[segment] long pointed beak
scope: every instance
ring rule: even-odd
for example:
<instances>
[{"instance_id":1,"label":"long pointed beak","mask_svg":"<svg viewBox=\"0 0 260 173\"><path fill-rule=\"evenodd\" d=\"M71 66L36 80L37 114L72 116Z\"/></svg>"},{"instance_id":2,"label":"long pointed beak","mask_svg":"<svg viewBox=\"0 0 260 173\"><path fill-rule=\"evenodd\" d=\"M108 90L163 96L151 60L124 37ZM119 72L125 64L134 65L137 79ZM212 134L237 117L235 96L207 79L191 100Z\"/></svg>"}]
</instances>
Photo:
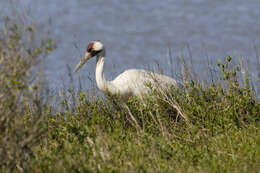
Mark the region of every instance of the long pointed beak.
<instances>
[{"instance_id":1,"label":"long pointed beak","mask_svg":"<svg viewBox=\"0 0 260 173\"><path fill-rule=\"evenodd\" d=\"M83 56L78 64L74 70L74 72L77 72L87 61L91 58L91 54L88 52L86 52L84 56Z\"/></svg>"}]
</instances>

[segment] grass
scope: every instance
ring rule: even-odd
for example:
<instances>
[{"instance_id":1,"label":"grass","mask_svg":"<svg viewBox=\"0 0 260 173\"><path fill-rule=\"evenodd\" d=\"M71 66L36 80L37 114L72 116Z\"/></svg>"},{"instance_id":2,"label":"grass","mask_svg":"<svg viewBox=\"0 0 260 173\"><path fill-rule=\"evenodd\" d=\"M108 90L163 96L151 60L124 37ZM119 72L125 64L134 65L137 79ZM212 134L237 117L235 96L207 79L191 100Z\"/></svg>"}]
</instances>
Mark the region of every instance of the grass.
<instances>
[{"instance_id":1,"label":"grass","mask_svg":"<svg viewBox=\"0 0 260 173\"><path fill-rule=\"evenodd\" d=\"M31 34L36 35L32 27L14 24L11 19L7 18L5 27L0 36L0 129L0 172L208 172L260 172L260 104L250 78L246 75L240 75L243 66L232 63L232 58L228 57L222 62L218 62L219 74L214 82L205 86L197 80L187 77L192 75L184 72L185 79L183 88L177 88L166 91L154 90L141 101L137 98L133 97L126 101L127 107L123 107L119 104L120 98L109 94L104 98L96 96L92 96L87 92L77 92L73 89L67 89L55 97L59 98L52 102L37 80L35 65L45 56L55 48L50 39L42 40L37 48L33 42L29 42Z\"/></svg>"}]
</instances>

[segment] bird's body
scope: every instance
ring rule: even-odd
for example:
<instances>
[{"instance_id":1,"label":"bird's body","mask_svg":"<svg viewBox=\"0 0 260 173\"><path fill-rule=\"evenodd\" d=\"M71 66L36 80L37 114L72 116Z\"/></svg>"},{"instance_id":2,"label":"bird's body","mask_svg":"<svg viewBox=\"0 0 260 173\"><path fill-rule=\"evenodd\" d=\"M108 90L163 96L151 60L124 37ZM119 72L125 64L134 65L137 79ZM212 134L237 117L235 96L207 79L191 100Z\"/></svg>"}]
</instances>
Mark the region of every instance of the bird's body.
<instances>
[{"instance_id":1,"label":"bird's body","mask_svg":"<svg viewBox=\"0 0 260 173\"><path fill-rule=\"evenodd\" d=\"M130 96L140 96L148 93L151 88L157 88L161 87L161 88L165 89L171 86L176 86L177 82L170 77L163 75L144 70L133 69L127 70L117 76L114 80L110 81L106 81L104 74L105 52L104 48L100 41L94 41L89 44L86 55L82 59L78 65L75 70L76 71L92 56L97 56L96 71L96 79L97 85L100 90L104 92L108 91L113 94L118 94L126 99Z\"/></svg>"}]
</instances>

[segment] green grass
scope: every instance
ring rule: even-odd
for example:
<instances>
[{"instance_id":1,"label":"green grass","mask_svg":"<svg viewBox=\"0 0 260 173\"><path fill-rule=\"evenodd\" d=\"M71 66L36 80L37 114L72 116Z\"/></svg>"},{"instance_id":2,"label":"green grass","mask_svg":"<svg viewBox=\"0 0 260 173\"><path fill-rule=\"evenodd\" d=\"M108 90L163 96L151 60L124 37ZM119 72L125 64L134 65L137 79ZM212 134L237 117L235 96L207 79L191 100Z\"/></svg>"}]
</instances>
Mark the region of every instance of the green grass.
<instances>
[{"instance_id":1,"label":"green grass","mask_svg":"<svg viewBox=\"0 0 260 173\"><path fill-rule=\"evenodd\" d=\"M40 60L55 48L51 40L47 39L38 48L33 44L29 44L24 39L34 33L33 28L26 30L27 26L19 26L8 19L0 40L0 77L1 81L0 90L0 172L116 172L225 172L260 172L260 103L248 77L240 75L242 68L233 64L231 57L227 57L225 61L218 64L220 74L212 84L202 86L202 82L198 82L193 79L187 79L183 81L185 87L163 92L157 90L153 91L141 101L137 98L133 97L126 102L127 108L120 105L120 97L107 94L106 99L96 96L91 96L86 92L76 92L73 88L53 96L57 98L53 103L40 86L39 81L31 81L36 77L33 68Z\"/></svg>"},{"instance_id":2,"label":"green grass","mask_svg":"<svg viewBox=\"0 0 260 173\"><path fill-rule=\"evenodd\" d=\"M80 114L69 117L67 121L50 120L49 127L48 138L42 141L41 146L36 153L37 158L32 163L31 171L56 172L116 172L168 172L172 171L177 172L256 172L260 169L259 165L260 155L259 144L260 146L259 125L255 124L251 124L241 128L231 125L226 129L216 129L217 135L212 135L209 129L200 129L196 127L189 129L181 127L173 127L167 135L150 133L148 127L147 132L138 133L131 128L126 128L123 122L119 120L112 120L101 114L94 115L90 118L82 117Z\"/></svg>"}]
</instances>

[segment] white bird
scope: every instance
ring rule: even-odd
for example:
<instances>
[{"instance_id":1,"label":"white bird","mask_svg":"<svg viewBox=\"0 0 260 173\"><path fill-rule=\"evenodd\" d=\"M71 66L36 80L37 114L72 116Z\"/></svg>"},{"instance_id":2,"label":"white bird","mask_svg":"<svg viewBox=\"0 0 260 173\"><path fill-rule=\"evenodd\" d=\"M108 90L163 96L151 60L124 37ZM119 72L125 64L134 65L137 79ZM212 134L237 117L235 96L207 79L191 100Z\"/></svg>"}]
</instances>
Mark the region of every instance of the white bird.
<instances>
[{"instance_id":1,"label":"white bird","mask_svg":"<svg viewBox=\"0 0 260 173\"><path fill-rule=\"evenodd\" d=\"M132 69L127 70L117 76L114 80L110 81L106 81L104 74L105 52L105 48L102 43L98 40L93 40L88 46L85 54L76 67L74 71L75 73L92 57L96 56L96 82L99 89L103 92L109 92L113 94L119 94L122 98L127 98L130 96L141 96L148 93L151 88L156 88L161 87L165 89L172 86L177 87L177 82L170 77L152 72L144 70Z\"/></svg>"}]
</instances>

